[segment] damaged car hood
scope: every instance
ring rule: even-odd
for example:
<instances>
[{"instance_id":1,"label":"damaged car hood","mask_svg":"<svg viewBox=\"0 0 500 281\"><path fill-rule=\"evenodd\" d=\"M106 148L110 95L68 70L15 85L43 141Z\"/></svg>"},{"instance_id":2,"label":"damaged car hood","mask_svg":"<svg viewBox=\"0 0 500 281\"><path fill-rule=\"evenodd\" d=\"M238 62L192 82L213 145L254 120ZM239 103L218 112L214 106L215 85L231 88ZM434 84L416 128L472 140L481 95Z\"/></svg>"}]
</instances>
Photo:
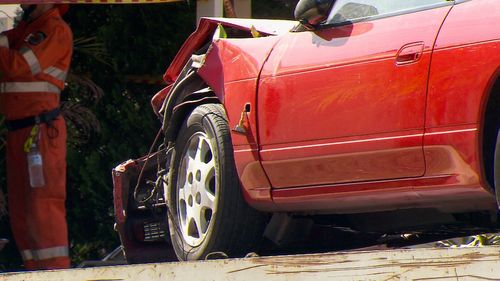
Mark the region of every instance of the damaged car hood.
<instances>
[{"instance_id":1,"label":"damaged car hood","mask_svg":"<svg viewBox=\"0 0 500 281\"><path fill-rule=\"evenodd\" d=\"M262 36L272 36L284 34L288 32L299 23L295 21L281 20L244 19L236 18L202 18L199 23L198 27L194 33L192 33L182 46L165 73L163 77L168 84L174 83L185 64L193 53L200 48L207 42L208 38L212 37L216 29L219 24L225 27L230 27L245 31L257 30Z\"/></svg>"},{"instance_id":2,"label":"damaged car hood","mask_svg":"<svg viewBox=\"0 0 500 281\"><path fill-rule=\"evenodd\" d=\"M300 22L295 21L283 20L275 20L253 19L229 18L202 18L199 25L207 23L205 22L213 23L217 24L220 23L224 26L238 27L242 29L249 30L253 27L261 33L269 35L280 35L288 32Z\"/></svg>"}]
</instances>

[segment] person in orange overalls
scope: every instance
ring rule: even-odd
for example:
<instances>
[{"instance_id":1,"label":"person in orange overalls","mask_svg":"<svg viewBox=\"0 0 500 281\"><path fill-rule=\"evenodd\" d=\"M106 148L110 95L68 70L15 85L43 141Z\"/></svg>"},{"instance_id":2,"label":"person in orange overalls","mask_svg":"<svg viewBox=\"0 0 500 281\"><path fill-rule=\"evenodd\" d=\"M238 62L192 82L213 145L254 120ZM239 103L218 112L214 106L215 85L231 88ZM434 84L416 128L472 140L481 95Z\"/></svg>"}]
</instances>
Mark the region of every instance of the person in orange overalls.
<instances>
[{"instance_id":1,"label":"person in orange overalls","mask_svg":"<svg viewBox=\"0 0 500 281\"><path fill-rule=\"evenodd\" d=\"M44 4L32 5L22 4L23 20L13 29L0 34L0 112L5 116L8 130L7 141L7 172L9 213L12 231L27 270L68 268L70 265L65 205L66 193L66 124L59 111L60 93L64 86L71 60L73 43L71 30L61 17L61 12L67 11L67 5ZM44 185L32 187L29 178L26 143L30 149L33 145L38 147L42 156Z\"/></svg>"}]
</instances>

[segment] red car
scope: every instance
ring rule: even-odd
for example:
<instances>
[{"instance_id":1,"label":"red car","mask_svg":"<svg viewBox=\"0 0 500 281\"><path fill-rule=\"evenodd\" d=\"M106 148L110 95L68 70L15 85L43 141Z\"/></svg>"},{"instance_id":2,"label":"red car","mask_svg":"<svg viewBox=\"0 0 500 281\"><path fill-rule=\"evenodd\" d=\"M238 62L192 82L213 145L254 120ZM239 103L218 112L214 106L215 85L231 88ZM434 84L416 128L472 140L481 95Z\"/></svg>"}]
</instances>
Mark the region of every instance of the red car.
<instances>
[{"instance_id":1,"label":"red car","mask_svg":"<svg viewBox=\"0 0 500 281\"><path fill-rule=\"evenodd\" d=\"M197 29L184 44L164 75L165 81L170 84L152 99L153 108L164 123L157 151L141 159L127 161L114 170L116 224L129 261L153 260L175 254L181 260L202 259L215 252L223 252L230 256L240 256L255 249L265 229L266 236L277 243L295 228L292 220L297 216L335 214L342 218L343 225L362 231L387 231L419 228L449 222L470 222L478 218L496 218L500 179L500 0L300 0L295 11L296 21L202 18Z\"/></svg>"}]
</instances>

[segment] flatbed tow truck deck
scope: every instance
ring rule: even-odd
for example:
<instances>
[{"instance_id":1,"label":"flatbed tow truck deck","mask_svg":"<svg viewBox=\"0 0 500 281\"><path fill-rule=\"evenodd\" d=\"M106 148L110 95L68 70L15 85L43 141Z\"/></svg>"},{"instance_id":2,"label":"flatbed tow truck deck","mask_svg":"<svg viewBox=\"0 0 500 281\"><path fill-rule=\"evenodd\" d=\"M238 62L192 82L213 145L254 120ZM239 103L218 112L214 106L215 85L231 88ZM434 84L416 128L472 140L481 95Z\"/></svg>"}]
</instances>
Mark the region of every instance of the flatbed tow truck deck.
<instances>
[{"instance_id":1,"label":"flatbed tow truck deck","mask_svg":"<svg viewBox=\"0 0 500 281\"><path fill-rule=\"evenodd\" d=\"M283 256L256 257L241 259L228 259L188 262L157 263L147 264L101 267L50 271L11 273L0 274L0 281L57 281L61 280L88 281L177 280L299 280L303 281L312 280L464 280L500 280L500 247L490 246L470 248L427 248L323 253Z\"/></svg>"}]
</instances>

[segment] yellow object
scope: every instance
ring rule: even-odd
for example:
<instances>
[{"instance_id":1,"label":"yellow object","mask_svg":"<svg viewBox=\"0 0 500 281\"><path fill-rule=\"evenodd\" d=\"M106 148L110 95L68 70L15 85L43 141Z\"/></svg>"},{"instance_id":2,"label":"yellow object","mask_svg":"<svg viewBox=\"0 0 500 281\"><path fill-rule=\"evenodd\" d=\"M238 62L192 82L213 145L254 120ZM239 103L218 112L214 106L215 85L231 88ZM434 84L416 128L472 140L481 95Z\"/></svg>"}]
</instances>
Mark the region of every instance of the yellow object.
<instances>
[{"instance_id":1,"label":"yellow object","mask_svg":"<svg viewBox=\"0 0 500 281\"><path fill-rule=\"evenodd\" d=\"M30 134L28 138L24 144L24 150L27 154L29 152L34 142L38 141L39 125L37 124L35 124L31 130Z\"/></svg>"},{"instance_id":2,"label":"yellow object","mask_svg":"<svg viewBox=\"0 0 500 281\"><path fill-rule=\"evenodd\" d=\"M213 37L213 41L217 41L219 39L225 39L227 38L227 34L223 26L219 23Z\"/></svg>"},{"instance_id":3,"label":"yellow object","mask_svg":"<svg viewBox=\"0 0 500 281\"><path fill-rule=\"evenodd\" d=\"M242 134L246 134L247 133L247 129L245 125L245 122L247 114L249 111L248 112L245 106L245 108L241 114L240 119L238 123L234 128L232 131L236 133Z\"/></svg>"},{"instance_id":4,"label":"yellow object","mask_svg":"<svg viewBox=\"0 0 500 281\"><path fill-rule=\"evenodd\" d=\"M257 29L252 25L250 29L250 31L252 35L254 38L258 38L262 36L261 35Z\"/></svg>"}]
</instances>

